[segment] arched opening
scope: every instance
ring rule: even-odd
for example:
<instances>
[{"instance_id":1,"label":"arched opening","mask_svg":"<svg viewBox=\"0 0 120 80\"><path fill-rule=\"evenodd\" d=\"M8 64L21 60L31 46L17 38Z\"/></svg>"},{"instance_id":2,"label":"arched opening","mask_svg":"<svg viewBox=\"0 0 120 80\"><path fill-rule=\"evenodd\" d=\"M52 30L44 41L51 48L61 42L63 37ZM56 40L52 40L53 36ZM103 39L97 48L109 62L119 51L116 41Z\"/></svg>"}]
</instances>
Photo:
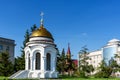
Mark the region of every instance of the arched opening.
<instances>
[{"instance_id":1,"label":"arched opening","mask_svg":"<svg viewBox=\"0 0 120 80\"><path fill-rule=\"evenodd\" d=\"M40 53L36 53L36 70L40 70L41 59L39 58L41 58L41 54Z\"/></svg>"},{"instance_id":2,"label":"arched opening","mask_svg":"<svg viewBox=\"0 0 120 80\"><path fill-rule=\"evenodd\" d=\"M51 57L50 53L47 53L46 58L46 64L47 62L46 66L46 70L51 70Z\"/></svg>"},{"instance_id":3,"label":"arched opening","mask_svg":"<svg viewBox=\"0 0 120 80\"><path fill-rule=\"evenodd\" d=\"M30 54L28 54L28 69L30 69L30 64L31 66L30 61Z\"/></svg>"}]
</instances>

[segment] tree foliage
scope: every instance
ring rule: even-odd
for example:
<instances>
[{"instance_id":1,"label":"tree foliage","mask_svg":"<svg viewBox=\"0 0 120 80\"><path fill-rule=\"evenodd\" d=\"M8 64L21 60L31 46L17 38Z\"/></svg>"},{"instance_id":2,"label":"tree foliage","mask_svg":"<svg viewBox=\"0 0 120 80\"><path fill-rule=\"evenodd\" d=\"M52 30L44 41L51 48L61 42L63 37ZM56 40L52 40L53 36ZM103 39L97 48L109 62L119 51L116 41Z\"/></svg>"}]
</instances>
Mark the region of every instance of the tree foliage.
<instances>
[{"instance_id":1,"label":"tree foliage","mask_svg":"<svg viewBox=\"0 0 120 80\"><path fill-rule=\"evenodd\" d=\"M66 61L66 66L65 70L67 71L69 76L72 76L72 71L73 71L77 70L74 68L76 68L74 63L72 59L71 58L67 58Z\"/></svg>"},{"instance_id":2,"label":"tree foliage","mask_svg":"<svg viewBox=\"0 0 120 80\"><path fill-rule=\"evenodd\" d=\"M1 52L0 55L0 76L9 76L13 73L14 69L13 71L14 68L14 65L12 63L9 59L9 55L8 52Z\"/></svg>"},{"instance_id":3,"label":"tree foliage","mask_svg":"<svg viewBox=\"0 0 120 80\"><path fill-rule=\"evenodd\" d=\"M83 46L79 53L79 72L81 77L87 77L89 73L94 71L94 70L93 66L88 64L87 60L91 59L88 57L89 52L88 54L88 50L85 45L84 48Z\"/></svg>"},{"instance_id":4,"label":"tree foliage","mask_svg":"<svg viewBox=\"0 0 120 80\"><path fill-rule=\"evenodd\" d=\"M110 77L110 76L112 72L112 69L109 65L108 67L106 63L103 59L102 61L99 68L99 72L95 74L95 77L103 78L107 78Z\"/></svg>"},{"instance_id":5,"label":"tree foliage","mask_svg":"<svg viewBox=\"0 0 120 80\"><path fill-rule=\"evenodd\" d=\"M71 72L75 70L75 66L71 58L68 58L66 54L65 56L65 51L63 47L62 53L58 55L59 57L57 59L57 69L59 72L59 74L60 72L63 76L65 72L69 73L67 74L71 76L72 73Z\"/></svg>"},{"instance_id":6,"label":"tree foliage","mask_svg":"<svg viewBox=\"0 0 120 80\"><path fill-rule=\"evenodd\" d=\"M112 73L115 74L115 72L119 71L120 69L120 65L118 65L117 61L113 59L110 60L111 62L109 66L112 68Z\"/></svg>"},{"instance_id":7,"label":"tree foliage","mask_svg":"<svg viewBox=\"0 0 120 80\"><path fill-rule=\"evenodd\" d=\"M24 48L26 47L26 43L29 42L29 39L32 32L37 29L37 26L34 24L31 28L30 32L29 30L26 30L24 37L23 46L21 48L21 56L16 58L15 59L15 71L24 70L25 68L25 55Z\"/></svg>"},{"instance_id":8,"label":"tree foliage","mask_svg":"<svg viewBox=\"0 0 120 80\"><path fill-rule=\"evenodd\" d=\"M99 72L95 74L95 77L104 78L109 78L109 77L114 75L115 73L115 72L119 71L120 66L116 63L118 62L112 58L111 59L110 61L109 59L109 64L108 66L104 60L102 60L102 61L99 68ZM116 57L115 55L114 59Z\"/></svg>"},{"instance_id":9,"label":"tree foliage","mask_svg":"<svg viewBox=\"0 0 120 80\"><path fill-rule=\"evenodd\" d=\"M66 66L65 67L66 62L66 58L64 49L63 49L61 54L58 53L57 58L57 70L60 72L58 73L64 74Z\"/></svg>"}]
</instances>

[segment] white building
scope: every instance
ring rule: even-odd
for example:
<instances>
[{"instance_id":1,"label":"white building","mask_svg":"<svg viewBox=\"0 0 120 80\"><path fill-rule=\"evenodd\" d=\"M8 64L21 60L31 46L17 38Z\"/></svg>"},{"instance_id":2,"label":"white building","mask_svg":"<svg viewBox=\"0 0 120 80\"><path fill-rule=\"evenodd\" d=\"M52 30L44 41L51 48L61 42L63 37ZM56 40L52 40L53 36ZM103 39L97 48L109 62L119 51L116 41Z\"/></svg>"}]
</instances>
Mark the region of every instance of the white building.
<instances>
[{"instance_id":1,"label":"white building","mask_svg":"<svg viewBox=\"0 0 120 80\"><path fill-rule=\"evenodd\" d=\"M99 67L99 65L101 62L103 58L102 57L102 51L101 50L97 50L97 51L90 52L90 54L88 55L90 59L89 61L88 59L88 63L91 65L92 64L95 69L98 67Z\"/></svg>"},{"instance_id":2,"label":"white building","mask_svg":"<svg viewBox=\"0 0 120 80\"><path fill-rule=\"evenodd\" d=\"M18 78L16 79L23 78L57 78L58 76L58 72L56 72L56 61L57 51L55 43L54 45L54 40L51 34L43 25L43 19L41 19L41 24L40 28L34 31L33 32L30 37L29 41L26 45L25 50L24 48L25 54L25 70L20 71L10 77L11 78Z\"/></svg>"},{"instance_id":3,"label":"white building","mask_svg":"<svg viewBox=\"0 0 120 80\"><path fill-rule=\"evenodd\" d=\"M120 57L120 40L116 39L111 39L113 40L108 41L107 45L106 45L100 49L89 53L89 55L88 56L92 59L88 60L89 65L90 64L92 64L95 69L97 69L97 67L99 67L102 60L104 59L107 64L109 64L109 60L113 58L115 55L116 54L118 54ZM120 64L120 59L116 59L117 63ZM120 75L118 72L116 75ZM97 72L95 70L95 72L93 74Z\"/></svg>"},{"instance_id":4,"label":"white building","mask_svg":"<svg viewBox=\"0 0 120 80\"><path fill-rule=\"evenodd\" d=\"M6 52L7 51L9 55L10 60L14 65L14 53L15 45L15 41L14 40L1 37L0 38L0 52Z\"/></svg>"}]
</instances>

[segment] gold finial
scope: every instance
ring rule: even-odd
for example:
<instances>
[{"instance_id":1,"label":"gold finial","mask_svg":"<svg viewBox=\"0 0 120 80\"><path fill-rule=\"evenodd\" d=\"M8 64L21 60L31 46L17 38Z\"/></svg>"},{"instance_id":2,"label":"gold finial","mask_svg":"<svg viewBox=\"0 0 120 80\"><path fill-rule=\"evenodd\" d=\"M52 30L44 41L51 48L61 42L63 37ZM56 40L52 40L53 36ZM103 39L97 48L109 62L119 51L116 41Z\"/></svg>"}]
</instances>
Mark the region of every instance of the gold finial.
<instances>
[{"instance_id":1,"label":"gold finial","mask_svg":"<svg viewBox=\"0 0 120 80\"><path fill-rule=\"evenodd\" d=\"M42 11L40 15L41 17L41 21L40 22L42 27L43 25L43 19L44 13Z\"/></svg>"}]
</instances>

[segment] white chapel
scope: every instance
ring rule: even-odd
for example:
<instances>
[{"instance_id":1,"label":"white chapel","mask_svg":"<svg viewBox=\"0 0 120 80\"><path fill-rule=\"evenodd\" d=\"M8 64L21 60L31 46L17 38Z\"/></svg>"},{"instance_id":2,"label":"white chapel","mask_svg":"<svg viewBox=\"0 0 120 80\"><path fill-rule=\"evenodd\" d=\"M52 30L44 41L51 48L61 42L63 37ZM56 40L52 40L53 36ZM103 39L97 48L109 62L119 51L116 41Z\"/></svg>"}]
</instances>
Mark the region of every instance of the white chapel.
<instances>
[{"instance_id":1,"label":"white chapel","mask_svg":"<svg viewBox=\"0 0 120 80\"><path fill-rule=\"evenodd\" d=\"M26 46L24 50L25 52L25 70L20 71L15 74L10 77L12 78L57 78L58 76L58 72L56 70L56 57L57 53L56 44L54 44L54 40L51 33L44 27L43 22L43 18L41 18L41 24L39 28L37 30L33 31L31 35L28 43L26 43Z\"/></svg>"}]
</instances>

